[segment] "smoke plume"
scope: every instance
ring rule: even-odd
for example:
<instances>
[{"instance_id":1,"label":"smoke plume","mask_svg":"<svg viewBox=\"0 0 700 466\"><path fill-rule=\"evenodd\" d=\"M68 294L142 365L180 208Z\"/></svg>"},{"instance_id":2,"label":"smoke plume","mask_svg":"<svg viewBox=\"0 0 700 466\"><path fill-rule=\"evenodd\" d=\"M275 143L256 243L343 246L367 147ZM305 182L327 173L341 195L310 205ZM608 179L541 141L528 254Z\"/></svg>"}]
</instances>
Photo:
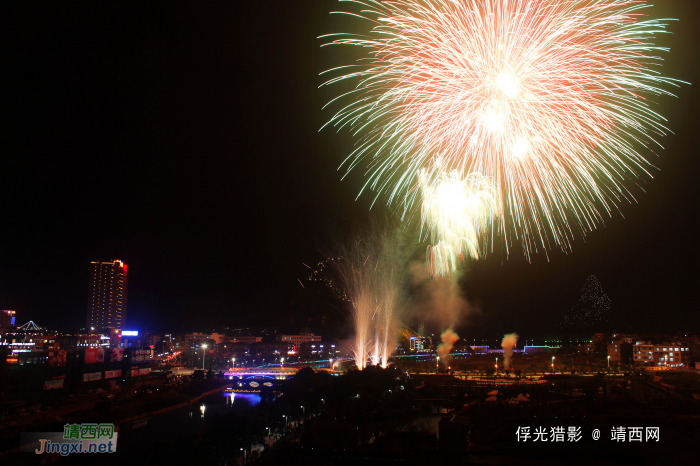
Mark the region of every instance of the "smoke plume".
<instances>
[{"instance_id":1,"label":"smoke plume","mask_svg":"<svg viewBox=\"0 0 700 466\"><path fill-rule=\"evenodd\" d=\"M458 277L431 280L424 263L414 262L410 270L413 280L413 293L411 307L412 314L416 320L427 321L443 330L453 328L460 323L462 317L476 311L463 296L458 283Z\"/></svg>"},{"instance_id":2,"label":"smoke plume","mask_svg":"<svg viewBox=\"0 0 700 466\"><path fill-rule=\"evenodd\" d=\"M410 270L413 280L410 310L415 320L428 322L442 331L441 342L438 346L438 354L445 367L449 366L450 352L459 337L453 329L462 323L465 317L472 317L480 312L479 308L470 304L465 298L459 285L460 276L436 279L431 279L423 262L414 262Z\"/></svg>"},{"instance_id":3,"label":"smoke plume","mask_svg":"<svg viewBox=\"0 0 700 466\"><path fill-rule=\"evenodd\" d=\"M514 333L506 334L503 339L501 345L504 350L504 369L510 369L510 364L513 353L513 350L517 343L518 335Z\"/></svg>"},{"instance_id":4,"label":"smoke plume","mask_svg":"<svg viewBox=\"0 0 700 466\"><path fill-rule=\"evenodd\" d=\"M449 361L451 351L455 343L460 337L451 329L446 329L441 335L442 344L441 342L437 348L438 353L445 366L447 366Z\"/></svg>"}]
</instances>

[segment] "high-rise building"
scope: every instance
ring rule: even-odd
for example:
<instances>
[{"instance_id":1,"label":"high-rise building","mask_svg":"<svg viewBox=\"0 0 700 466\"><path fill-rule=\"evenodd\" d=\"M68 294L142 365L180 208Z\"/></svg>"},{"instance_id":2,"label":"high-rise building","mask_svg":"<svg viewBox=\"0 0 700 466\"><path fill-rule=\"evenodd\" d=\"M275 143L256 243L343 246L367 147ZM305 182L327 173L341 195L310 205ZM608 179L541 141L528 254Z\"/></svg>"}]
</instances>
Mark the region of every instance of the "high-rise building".
<instances>
[{"instance_id":1,"label":"high-rise building","mask_svg":"<svg viewBox=\"0 0 700 466\"><path fill-rule=\"evenodd\" d=\"M86 327L87 331L111 328L123 329L126 322L127 300L127 265L118 259L110 262L103 262L95 261L91 262L90 281Z\"/></svg>"}]
</instances>

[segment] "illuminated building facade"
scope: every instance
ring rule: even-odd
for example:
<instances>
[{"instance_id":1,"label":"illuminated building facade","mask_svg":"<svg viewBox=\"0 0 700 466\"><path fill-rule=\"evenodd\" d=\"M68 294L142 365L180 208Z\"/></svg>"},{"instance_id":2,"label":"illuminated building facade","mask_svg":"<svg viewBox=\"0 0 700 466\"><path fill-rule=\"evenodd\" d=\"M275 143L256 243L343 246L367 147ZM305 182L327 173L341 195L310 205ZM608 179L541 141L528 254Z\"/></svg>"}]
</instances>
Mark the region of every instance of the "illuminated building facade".
<instances>
[{"instance_id":1,"label":"illuminated building facade","mask_svg":"<svg viewBox=\"0 0 700 466\"><path fill-rule=\"evenodd\" d=\"M678 341L665 342L656 344L650 341L636 341L633 350L634 362L636 365L666 367L670 368L689 365L690 348Z\"/></svg>"},{"instance_id":2,"label":"illuminated building facade","mask_svg":"<svg viewBox=\"0 0 700 466\"><path fill-rule=\"evenodd\" d=\"M12 310L0 310L0 330L7 330L14 329L16 325L16 311Z\"/></svg>"},{"instance_id":3,"label":"illuminated building facade","mask_svg":"<svg viewBox=\"0 0 700 466\"><path fill-rule=\"evenodd\" d=\"M410 336L409 339L409 347L411 351L416 351L420 352L428 349L427 339L421 336Z\"/></svg>"},{"instance_id":4,"label":"illuminated building facade","mask_svg":"<svg viewBox=\"0 0 700 466\"><path fill-rule=\"evenodd\" d=\"M262 337L254 336L236 336L232 337L226 337L227 342L234 344L238 343L247 345L250 344L257 343L262 341Z\"/></svg>"},{"instance_id":5,"label":"illuminated building facade","mask_svg":"<svg viewBox=\"0 0 700 466\"><path fill-rule=\"evenodd\" d=\"M277 341L291 343L295 345L300 345L309 342L321 342L321 336L308 333L307 334L295 335L277 335Z\"/></svg>"},{"instance_id":6,"label":"illuminated building facade","mask_svg":"<svg viewBox=\"0 0 700 466\"><path fill-rule=\"evenodd\" d=\"M304 357L309 357L323 359L333 358L334 359L338 357L337 346L337 341L328 341L324 342L314 341L311 341L300 344L299 348L300 354Z\"/></svg>"},{"instance_id":7,"label":"illuminated building facade","mask_svg":"<svg viewBox=\"0 0 700 466\"><path fill-rule=\"evenodd\" d=\"M90 280L86 326L87 330L97 330L110 328L123 329L126 322L128 280L127 269L127 264L119 260L108 262L95 261L91 262Z\"/></svg>"}]
</instances>

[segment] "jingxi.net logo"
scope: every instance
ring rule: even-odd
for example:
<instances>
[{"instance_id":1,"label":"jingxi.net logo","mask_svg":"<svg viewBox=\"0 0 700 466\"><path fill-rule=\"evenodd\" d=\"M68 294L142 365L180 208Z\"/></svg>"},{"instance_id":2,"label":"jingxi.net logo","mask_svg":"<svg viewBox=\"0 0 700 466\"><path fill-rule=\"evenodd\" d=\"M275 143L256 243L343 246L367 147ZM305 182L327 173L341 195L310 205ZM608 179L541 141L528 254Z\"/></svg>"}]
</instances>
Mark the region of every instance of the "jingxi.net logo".
<instances>
[{"instance_id":1,"label":"jingxi.net logo","mask_svg":"<svg viewBox=\"0 0 700 466\"><path fill-rule=\"evenodd\" d=\"M57 453L63 456L76 453L112 453L116 452L118 432L116 432L113 424L66 424L63 432L46 432L22 433L21 444L21 451L32 452L36 454Z\"/></svg>"}]
</instances>

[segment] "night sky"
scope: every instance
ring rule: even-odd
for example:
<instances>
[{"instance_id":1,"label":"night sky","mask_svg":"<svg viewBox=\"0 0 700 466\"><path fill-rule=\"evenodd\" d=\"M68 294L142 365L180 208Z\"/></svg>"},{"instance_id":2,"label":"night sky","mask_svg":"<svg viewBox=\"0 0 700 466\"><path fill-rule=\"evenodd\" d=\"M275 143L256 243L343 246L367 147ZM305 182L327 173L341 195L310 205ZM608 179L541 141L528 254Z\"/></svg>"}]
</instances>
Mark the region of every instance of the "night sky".
<instances>
[{"instance_id":1,"label":"night sky","mask_svg":"<svg viewBox=\"0 0 700 466\"><path fill-rule=\"evenodd\" d=\"M173 330L205 330L232 325L274 325L295 312L290 304L308 270L300 264L316 262L333 238L388 212L381 204L370 210L371 196L356 197L362 182L361 170L342 181L338 166L354 144L348 134L319 129L332 114L321 108L338 90L319 90L321 71L348 61L337 49L321 48L320 35L349 29L347 21L327 13L340 7L335 0L260 0L202 5L196 2L81 3L33 2L2 6L3 81L2 227L0 231L0 309L17 309L20 324L32 319L40 325L67 329L85 325L90 260L123 259L129 266L128 328ZM483 310L461 334L501 334L514 331L532 335L548 335L565 312L577 302L585 279L593 273L612 302L614 327L625 332L700 331L699 311L698 170L700 166L699 67L700 19L696 0L661 0L654 10L656 17L680 18L659 42L671 47L662 73L695 84L677 89L678 99L660 98L658 107L674 134L660 140L666 149L648 157L659 170L633 190L638 203L620 207L622 211L584 239L577 238L570 253L536 254L529 264L517 247L507 257L499 251L471 265L460 283L467 298Z\"/></svg>"}]
</instances>

